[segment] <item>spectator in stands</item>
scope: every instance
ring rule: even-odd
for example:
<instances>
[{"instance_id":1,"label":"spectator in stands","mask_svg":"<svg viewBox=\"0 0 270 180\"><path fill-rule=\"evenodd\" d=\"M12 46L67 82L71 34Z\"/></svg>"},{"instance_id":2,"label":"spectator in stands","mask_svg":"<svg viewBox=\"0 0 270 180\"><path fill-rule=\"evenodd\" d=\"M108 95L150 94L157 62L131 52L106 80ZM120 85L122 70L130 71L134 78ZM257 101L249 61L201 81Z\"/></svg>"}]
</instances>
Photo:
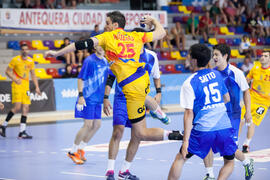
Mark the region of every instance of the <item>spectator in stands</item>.
<instances>
[{"instance_id":1,"label":"spectator in stands","mask_svg":"<svg viewBox=\"0 0 270 180\"><path fill-rule=\"evenodd\" d=\"M213 33L213 28L212 30L213 24L213 23L211 19L210 18L210 14L208 10L205 14L206 15L202 17L199 22L199 30L200 32L203 36L205 42L208 42L209 34L212 33Z\"/></svg>"},{"instance_id":2,"label":"spectator in stands","mask_svg":"<svg viewBox=\"0 0 270 180\"><path fill-rule=\"evenodd\" d=\"M35 6L34 4L33 8L40 9L44 9L45 7L42 3L41 5L41 0L35 0Z\"/></svg>"},{"instance_id":3,"label":"spectator in stands","mask_svg":"<svg viewBox=\"0 0 270 180\"><path fill-rule=\"evenodd\" d=\"M172 38L173 38L169 33L168 29L165 29L166 33L165 37L163 39L155 41L153 45L153 49L157 49L156 48L159 42L160 49L161 51L165 51L164 47L165 49L166 47L164 45L164 43L165 41L168 46L170 52L173 51L173 45L171 43Z\"/></svg>"},{"instance_id":4,"label":"spectator in stands","mask_svg":"<svg viewBox=\"0 0 270 180\"><path fill-rule=\"evenodd\" d=\"M63 78L72 78L76 77L76 76L72 74L72 68L71 64L67 64L65 68L65 72L62 77Z\"/></svg>"},{"instance_id":5,"label":"spectator in stands","mask_svg":"<svg viewBox=\"0 0 270 180\"><path fill-rule=\"evenodd\" d=\"M175 25L176 26L171 29L171 34L168 35L173 37L169 38L172 40L170 41L173 46L177 46L177 48L181 51L185 49L185 40L186 42L184 31L180 23L181 22L176 22Z\"/></svg>"},{"instance_id":6,"label":"spectator in stands","mask_svg":"<svg viewBox=\"0 0 270 180\"><path fill-rule=\"evenodd\" d=\"M244 11L245 13L246 8L242 1L240 0L231 0L232 5L236 10L236 17L235 17L238 25L241 25L242 18L243 14L245 17Z\"/></svg>"},{"instance_id":7,"label":"spectator in stands","mask_svg":"<svg viewBox=\"0 0 270 180\"><path fill-rule=\"evenodd\" d=\"M222 19L226 25L228 22L227 18L224 12L219 6L219 1L216 1L212 7L211 8L209 12L210 12L210 18L211 16L214 20L214 22L217 26L219 24L219 20Z\"/></svg>"},{"instance_id":8,"label":"spectator in stands","mask_svg":"<svg viewBox=\"0 0 270 180\"><path fill-rule=\"evenodd\" d=\"M247 35L244 35L241 44L240 42L239 51L241 55L245 55L250 57L251 55L255 57L256 57L256 53L255 49L252 48L248 38Z\"/></svg>"},{"instance_id":9,"label":"spectator in stands","mask_svg":"<svg viewBox=\"0 0 270 180\"><path fill-rule=\"evenodd\" d=\"M66 9L67 8L66 3L66 1L64 0L57 0L56 4L56 8L59 9Z\"/></svg>"},{"instance_id":10,"label":"spectator in stands","mask_svg":"<svg viewBox=\"0 0 270 180\"><path fill-rule=\"evenodd\" d=\"M54 9L54 3L53 5L54 1L55 0L45 0L45 4L44 5L46 9Z\"/></svg>"},{"instance_id":11,"label":"spectator in stands","mask_svg":"<svg viewBox=\"0 0 270 180\"><path fill-rule=\"evenodd\" d=\"M235 7L233 2L229 0L226 7L225 6L224 10L228 18L229 22L226 24L231 25L235 25L235 18L237 15L237 8Z\"/></svg>"},{"instance_id":12,"label":"spectator in stands","mask_svg":"<svg viewBox=\"0 0 270 180\"><path fill-rule=\"evenodd\" d=\"M20 8L32 8L32 6L30 0L23 0L22 4Z\"/></svg>"},{"instance_id":13,"label":"spectator in stands","mask_svg":"<svg viewBox=\"0 0 270 180\"><path fill-rule=\"evenodd\" d=\"M269 12L269 15L266 15L263 21L262 20L264 35L265 37L269 37L270 35L270 17L269 19L270 14Z\"/></svg>"},{"instance_id":14,"label":"spectator in stands","mask_svg":"<svg viewBox=\"0 0 270 180\"><path fill-rule=\"evenodd\" d=\"M77 9L77 1L75 0L71 0L71 2L69 8L70 9Z\"/></svg>"},{"instance_id":15,"label":"spectator in stands","mask_svg":"<svg viewBox=\"0 0 270 180\"><path fill-rule=\"evenodd\" d=\"M77 67L77 72L76 76L77 78L82 68L81 64L80 66L79 64Z\"/></svg>"},{"instance_id":16,"label":"spectator in stands","mask_svg":"<svg viewBox=\"0 0 270 180\"><path fill-rule=\"evenodd\" d=\"M241 69L245 74L246 76L251 69L252 69L253 65L253 64L250 57L247 56L247 58L246 56L243 62L243 66L242 64Z\"/></svg>"},{"instance_id":17,"label":"spectator in stands","mask_svg":"<svg viewBox=\"0 0 270 180\"><path fill-rule=\"evenodd\" d=\"M259 24L258 24L256 16L256 12L254 10L253 12L252 10L251 15L247 20L245 30L246 32L251 33L251 37L254 38L257 31L257 28L259 28Z\"/></svg>"},{"instance_id":18,"label":"spectator in stands","mask_svg":"<svg viewBox=\"0 0 270 180\"><path fill-rule=\"evenodd\" d=\"M75 57L75 53L74 52L71 52L64 54L64 57L66 61L66 64L71 64L71 62L74 66L76 64L75 59L76 61ZM61 49L69 45L70 43L70 39L67 37L65 37L64 39L64 43L65 44L61 45Z\"/></svg>"},{"instance_id":19,"label":"spectator in stands","mask_svg":"<svg viewBox=\"0 0 270 180\"><path fill-rule=\"evenodd\" d=\"M99 29L99 25L97 23L94 27L94 30L91 32L90 37L92 37L100 34L101 33Z\"/></svg>"},{"instance_id":20,"label":"spectator in stands","mask_svg":"<svg viewBox=\"0 0 270 180\"><path fill-rule=\"evenodd\" d=\"M198 30L199 20L197 16L196 18L193 12L191 12L190 16L187 22L188 28L188 32L192 34L192 35L193 40L196 40L196 35L198 35L199 28Z\"/></svg>"},{"instance_id":21,"label":"spectator in stands","mask_svg":"<svg viewBox=\"0 0 270 180\"><path fill-rule=\"evenodd\" d=\"M248 9L252 11L253 9L254 11L255 7L258 3L258 1L256 0L244 0L244 4L246 5Z\"/></svg>"}]
</instances>

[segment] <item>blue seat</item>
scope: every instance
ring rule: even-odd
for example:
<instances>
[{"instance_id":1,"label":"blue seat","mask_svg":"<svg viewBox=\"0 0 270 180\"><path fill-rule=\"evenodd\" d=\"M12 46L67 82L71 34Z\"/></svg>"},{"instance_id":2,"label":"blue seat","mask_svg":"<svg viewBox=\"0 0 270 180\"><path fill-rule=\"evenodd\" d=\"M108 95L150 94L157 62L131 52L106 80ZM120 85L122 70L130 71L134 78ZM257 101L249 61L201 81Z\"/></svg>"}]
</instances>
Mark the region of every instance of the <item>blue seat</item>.
<instances>
[{"instance_id":1,"label":"blue seat","mask_svg":"<svg viewBox=\"0 0 270 180\"><path fill-rule=\"evenodd\" d=\"M244 62L239 62L238 61L237 66L239 69L242 67L243 63Z\"/></svg>"},{"instance_id":2,"label":"blue seat","mask_svg":"<svg viewBox=\"0 0 270 180\"><path fill-rule=\"evenodd\" d=\"M225 40L227 42L225 43L231 46L233 46L233 39L229 38Z\"/></svg>"},{"instance_id":3,"label":"blue seat","mask_svg":"<svg viewBox=\"0 0 270 180\"><path fill-rule=\"evenodd\" d=\"M18 41L8 41L8 47L9 49L20 50L20 45Z\"/></svg>"},{"instance_id":4,"label":"blue seat","mask_svg":"<svg viewBox=\"0 0 270 180\"><path fill-rule=\"evenodd\" d=\"M241 43L241 39L240 38L237 38L233 39L233 45L235 46L239 46Z\"/></svg>"},{"instance_id":5,"label":"blue seat","mask_svg":"<svg viewBox=\"0 0 270 180\"><path fill-rule=\"evenodd\" d=\"M266 41L265 44L266 45L270 45L270 37L268 37L264 40Z\"/></svg>"},{"instance_id":6,"label":"blue seat","mask_svg":"<svg viewBox=\"0 0 270 180\"><path fill-rule=\"evenodd\" d=\"M236 34L244 34L244 28L242 26L238 26L237 28L236 26Z\"/></svg>"},{"instance_id":7,"label":"blue seat","mask_svg":"<svg viewBox=\"0 0 270 180\"><path fill-rule=\"evenodd\" d=\"M188 52L186 51L181 51L180 54L182 57L187 57Z\"/></svg>"},{"instance_id":8,"label":"blue seat","mask_svg":"<svg viewBox=\"0 0 270 180\"><path fill-rule=\"evenodd\" d=\"M60 68L58 69L58 73L60 76L64 75L65 71L66 72L65 68Z\"/></svg>"}]
</instances>

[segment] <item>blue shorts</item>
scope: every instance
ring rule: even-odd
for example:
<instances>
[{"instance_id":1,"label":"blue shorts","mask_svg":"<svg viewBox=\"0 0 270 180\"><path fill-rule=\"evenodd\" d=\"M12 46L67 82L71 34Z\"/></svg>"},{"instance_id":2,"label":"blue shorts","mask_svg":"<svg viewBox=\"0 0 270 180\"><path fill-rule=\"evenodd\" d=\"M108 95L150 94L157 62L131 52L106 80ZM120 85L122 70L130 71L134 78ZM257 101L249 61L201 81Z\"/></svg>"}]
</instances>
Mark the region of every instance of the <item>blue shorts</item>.
<instances>
[{"instance_id":1,"label":"blue shorts","mask_svg":"<svg viewBox=\"0 0 270 180\"><path fill-rule=\"evenodd\" d=\"M84 107L83 111L78 111L76 107L75 105L75 118L81 118L89 120L97 119L101 119L102 109L102 104L88 104L88 105Z\"/></svg>"},{"instance_id":2,"label":"blue shorts","mask_svg":"<svg viewBox=\"0 0 270 180\"><path fill-rule=\"evenodd\" d=\"M113 112L113 126L118 125L125 125L123 126L131 128L132 126L130 121L128 117L127 111L127 107L126 102L123 98L123 100L120 100L114 99Z\"/></svg>"},{"instance_id":3,"label":"blue shorts","mask_svg":"<svg viewBox=\"0 0 270 180\"><path fill-rule=\"evenodd\" d=\"M240 123L240 116L239 119L231 119L231 123L233 130L233 137L235 142L238 141L238 135Z\"/></svg>"},{"instance_id":4,"label":"blue shorts","mask_svg":"<svg viewBox=\"0 0 270 180\"><path fill-rule=\"evenodd\" d=\"M199 131L192 129L190 137L189 142L188 152L196 155L203 159L206 157L210 150L211 147L214 153L215 153L219 152L221 156L229 156L234 154L237 149L237 146L233 139L233 130L234 129L230 128L229 129L225 129L216 131L205 132Z\"/></svg>"}]
</instances>

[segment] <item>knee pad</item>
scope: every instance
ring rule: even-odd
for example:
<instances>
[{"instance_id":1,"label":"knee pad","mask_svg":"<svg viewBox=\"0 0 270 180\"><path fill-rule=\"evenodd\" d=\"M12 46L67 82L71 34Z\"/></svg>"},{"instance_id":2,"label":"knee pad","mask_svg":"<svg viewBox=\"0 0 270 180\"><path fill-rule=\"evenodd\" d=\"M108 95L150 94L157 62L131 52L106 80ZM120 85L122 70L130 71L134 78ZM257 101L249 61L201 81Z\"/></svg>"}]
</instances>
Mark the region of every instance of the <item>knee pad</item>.
<instances>
[{"instance_id":1,"label":"knee pad","mask_svg":"<svg viewBox=\"0 0 270 180\"><path fill-rule=\"evenodd\" d=\"M229 155L223 156L224 159L229 160L233 160L235 156L235 154L230 155L228 156Z\"/></svg>"}]
</instances>

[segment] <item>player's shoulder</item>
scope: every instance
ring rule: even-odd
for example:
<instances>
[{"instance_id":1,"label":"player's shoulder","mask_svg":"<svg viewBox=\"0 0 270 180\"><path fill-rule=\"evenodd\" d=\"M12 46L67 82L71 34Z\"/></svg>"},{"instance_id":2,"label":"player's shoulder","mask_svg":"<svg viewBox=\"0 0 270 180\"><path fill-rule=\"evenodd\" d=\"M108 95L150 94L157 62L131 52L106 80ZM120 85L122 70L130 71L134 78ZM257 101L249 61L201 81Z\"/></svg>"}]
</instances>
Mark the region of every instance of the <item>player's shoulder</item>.
<instances>
[{"instance_id":1,"label":"player's shoulder","mask_svg":"<svg viewBox=\"0 0 270 180\"><path fill-rule=\"evenodd\" d=\"M155 57L157 57L157 54L153 51L145 48L145 52Z\"/></svg>"},{"instance_id":2,"label":"player's shoulder","mask_svg":"<svg viewBox=\"0 0 270 180\"><path fill-rule=\"evenodd\" d=\"M197 77L198 73L196 72L192 74L184 81L183 85L185 86L190 85L192 80L194 80L199 79Z\"/></svg>"},{"instance_id":3,"label":"player's shoulder","mask_svg":"<svg viewBox=\"0 0 270 180\"><path fill-rule=\"evenodd\" d=\"M27 61L31 63L34 63L34 61L32 57L28 56L27 57Z\"/></svg>"},{"instance_id":4,"label":"player's shoulder","mask_svg":"<svg viewBox=\"0 0 270 180\"><path fill-rule=\"evenodd\" d=\"M233 72L235 72L233 73L238 75L239 74L243 74L243 71L236 67L230 64L229 65L229 69Z\"/></svg>"},{"instance_id":5,"label":"player's shoulder","mask_svg":"<svg viewBox=\"0 0 270 180\"><path fill-rule=\"evenodd\" d=\"M13 61L17 61L21 60L21 56L19 55L12 58Z\"/></svg>"}]
</instances>

